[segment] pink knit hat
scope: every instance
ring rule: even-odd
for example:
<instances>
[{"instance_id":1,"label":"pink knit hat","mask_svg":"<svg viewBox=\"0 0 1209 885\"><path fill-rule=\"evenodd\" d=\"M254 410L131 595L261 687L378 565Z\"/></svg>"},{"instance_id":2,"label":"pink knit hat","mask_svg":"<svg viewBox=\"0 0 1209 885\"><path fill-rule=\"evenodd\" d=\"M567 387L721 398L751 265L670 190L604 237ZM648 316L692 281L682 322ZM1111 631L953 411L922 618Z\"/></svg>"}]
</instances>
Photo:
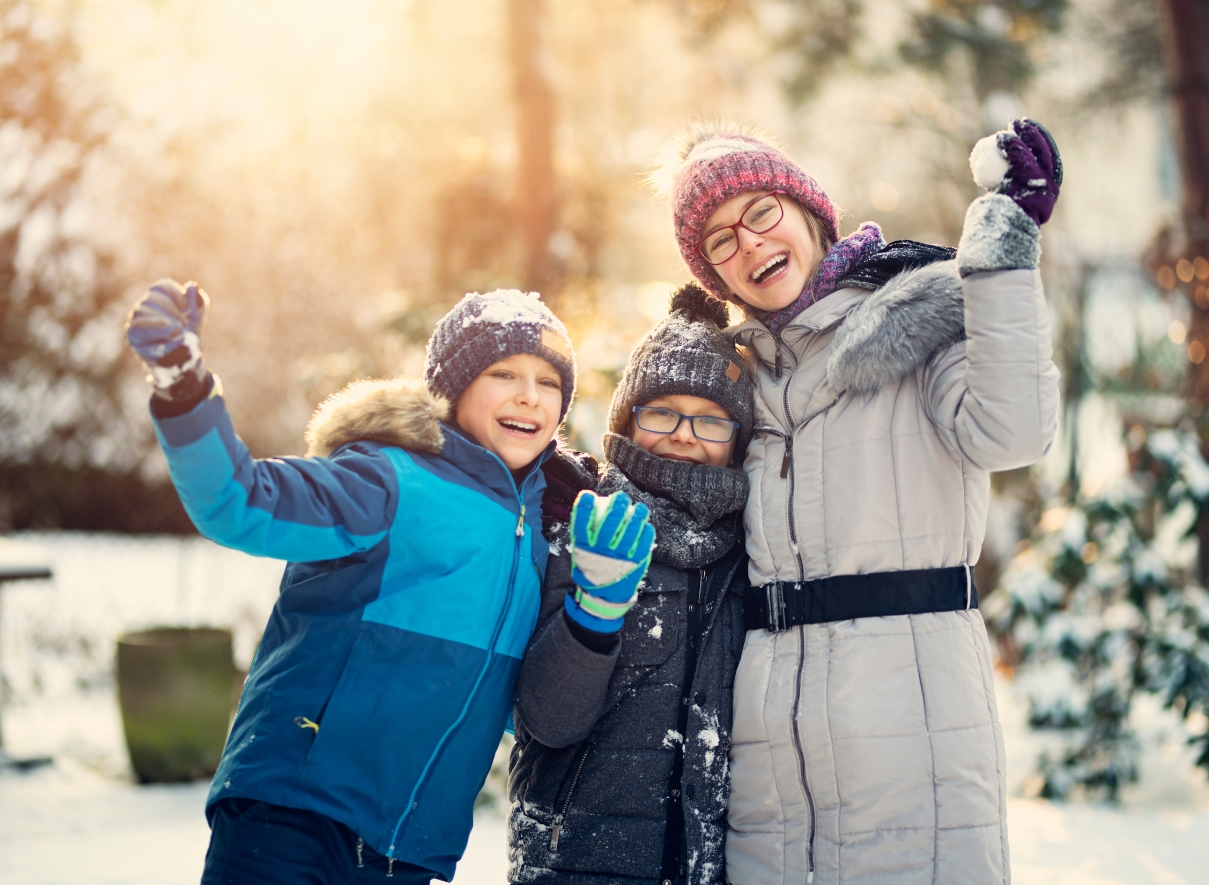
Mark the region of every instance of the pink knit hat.
<instances>
[{"instance_id":1,"label":"pink knit hat","mask_svg":"<svg viewBox=\"0 0 1209 885\"><path fill-rule=\"evenodd\" d=\"M716 272L697 249L709 217L725 201L746 191L782 190L817 217L832 240L838 240L837 209L816 181L782 151L752 127L728 122L710 121L693 125L677 140L661 170L651 178L664 180L663 189L670 190L675 236L682 256L692 274L704 288L720 299L730 300L732 296Z\"/></svg>"}]
</instances>

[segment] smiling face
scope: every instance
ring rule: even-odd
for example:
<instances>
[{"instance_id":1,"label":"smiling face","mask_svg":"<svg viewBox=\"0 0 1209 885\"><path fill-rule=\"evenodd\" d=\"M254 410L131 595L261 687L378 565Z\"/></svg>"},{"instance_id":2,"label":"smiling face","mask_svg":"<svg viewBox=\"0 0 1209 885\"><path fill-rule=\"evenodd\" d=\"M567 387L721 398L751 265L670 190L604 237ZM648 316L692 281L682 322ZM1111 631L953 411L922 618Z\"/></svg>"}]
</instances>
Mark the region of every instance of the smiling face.
<instances>
[{"instance_id":1,"label":"smiling face","mask_svg":"<svg viewBox=\"0 0 1209 885\"><path fill-rule=\"evenodd\" d=\"M465 389L456 402L453 415L456 423L477 442L500 457L509 470L517 470L532 462L551 441L558 426L562 403L562 385L560 373L546 360L531 354L517 354L494 363L478 375Z\"/></svg>"},{"instance_id":2,"label":"smiling face","mask_svg":"<svg viewBox=\"0 0 1209 885\"><path fill-rule=\"evenodd\" d=\"M739 248L733 258L713 267L728 289L749 306L766 311L778 310L794 301L801 293L814 273L822 254L823 250L801 207L789 197L782 195L780 199L784 210L783 218L775 227L759 235L741 227L735 229ZM722 227L737 223L753 201L764 195L765 191L751 191L732 197L718 207L707 220L704 239L708 242L712 233Z\"/></svg>"},{"instance_id":3,"label":"smiling face","mask_svg":"<svg viewBox=\"0 0 1209 885\"><path fill-rule=\"evenodd\" d=\"M681 421L679 427L671 434L649 432L639 427L636 420L637 416L632 416L630 426L630 437L637 445L656 456L676 460L680 460L722 467L730 464L737 438L737 433L726 443L711 442L698 439L694 434L689 421ZM729 420L731 417L725 409L711 400L689 395L670 395L656 398L642 405L653 408L663 408L688 416L710 416Z\"/></svg>"}]
</instances>

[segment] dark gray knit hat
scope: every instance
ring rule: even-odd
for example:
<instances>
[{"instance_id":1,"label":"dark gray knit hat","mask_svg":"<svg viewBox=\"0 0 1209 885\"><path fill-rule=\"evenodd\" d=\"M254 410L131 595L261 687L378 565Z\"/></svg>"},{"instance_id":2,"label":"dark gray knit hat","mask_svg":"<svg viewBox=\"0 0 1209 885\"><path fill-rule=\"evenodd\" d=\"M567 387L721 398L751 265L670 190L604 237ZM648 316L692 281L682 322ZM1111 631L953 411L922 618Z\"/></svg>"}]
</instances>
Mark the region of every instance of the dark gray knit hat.
<instances>
[{"instance_id":1,"label":"dark gray knit hat","mask_svg":"<svg viewBox=\"0 0 1209 885\"><path fill-rule=\"evenodd\" d=\"M438 323L428 342L424 379L430 389L453 403L480 373L494 363L516 354L532 354L546 360L559 372L562 383L562 402L560 421L565 418L575 391L576 370L573 347L565 326L540 299L538 294L511 289L465 295Z\"/></svg>"},{"instance_id":2,"label":"dark gray knit hat","mask_svg":"<svg viewBox=\"0 0 1209 885\"><path fill-rule=\"evenodd\" d=\"M674 293L670 302L668 318L653 328L634 350L612 399L609 416L609 431L624 436L629 436L632 408L662 396L689 395L711 400L726 409L733 420L740 422L735 451L736 459L741 459L752 436L754 423L754 384L750 372L732 344L719 333L729 321L725 303L711 296L695 283L688 283Z\"/></svg>"}]
</instances>

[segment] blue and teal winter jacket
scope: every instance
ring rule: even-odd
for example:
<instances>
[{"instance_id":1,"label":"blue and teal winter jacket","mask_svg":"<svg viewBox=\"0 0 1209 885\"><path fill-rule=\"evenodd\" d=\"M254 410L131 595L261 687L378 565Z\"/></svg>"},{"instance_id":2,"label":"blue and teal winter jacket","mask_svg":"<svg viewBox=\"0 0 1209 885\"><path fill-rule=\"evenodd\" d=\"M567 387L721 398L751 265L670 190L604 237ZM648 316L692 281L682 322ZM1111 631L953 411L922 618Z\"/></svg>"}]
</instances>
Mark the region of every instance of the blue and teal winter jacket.
<instances>
[{"instance_id":1,"label":"blue and teal winter jacket","mask_svg":"<svg viewBox=\"0 0 1209 885\"><path fill-rule=\"evenodd\" d=\"M309 457L253 460L235 433L221 395L213 395L184 416L156 419L156 429L182 502L201 534L227 547L288 561L276 603L250 670L233 728L207 804L240 796L317 812L344 823L380 853L451 877L472 828L472 809L508 720L521 658L536 621L548 550L540 530L544 454L519 483L498 457L441 421L448 407L421 388L395 382L362 382L323 406L308 429Z\"/></svg>"}]
</instances>

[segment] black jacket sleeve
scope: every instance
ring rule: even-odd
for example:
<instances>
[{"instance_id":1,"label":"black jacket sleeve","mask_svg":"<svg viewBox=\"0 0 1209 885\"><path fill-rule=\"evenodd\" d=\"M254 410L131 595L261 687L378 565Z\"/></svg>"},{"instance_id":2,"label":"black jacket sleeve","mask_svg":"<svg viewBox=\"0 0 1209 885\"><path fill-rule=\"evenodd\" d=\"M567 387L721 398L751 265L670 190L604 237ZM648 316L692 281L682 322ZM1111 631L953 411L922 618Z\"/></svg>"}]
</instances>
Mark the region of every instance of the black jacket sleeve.
<instances>
[{"instance_id":1,"label":"black jacket sleeve","mask_svg":"<svg viewBox=\"0 0 1209 885\"><path fill-rule=\"evenodd\" d=\"M568 470L565 461L560 468L560 483L550 483L548 495L558 495L558 500L543 501L544 529L551 547L537 626L528 646L517 682L515 717L518 725L544 745L555 748L570 746L586 737L603 712L609 683L617 662L619 643L615 637L599 640L592 636L587 642L577 638L563 612L563 599L572 588L568 523L563 515L569 516L570 503L582 488L593 488L596 478L585 471ZM556 517L547 521L547 514Z\"/></svg>"}]
</instances>

